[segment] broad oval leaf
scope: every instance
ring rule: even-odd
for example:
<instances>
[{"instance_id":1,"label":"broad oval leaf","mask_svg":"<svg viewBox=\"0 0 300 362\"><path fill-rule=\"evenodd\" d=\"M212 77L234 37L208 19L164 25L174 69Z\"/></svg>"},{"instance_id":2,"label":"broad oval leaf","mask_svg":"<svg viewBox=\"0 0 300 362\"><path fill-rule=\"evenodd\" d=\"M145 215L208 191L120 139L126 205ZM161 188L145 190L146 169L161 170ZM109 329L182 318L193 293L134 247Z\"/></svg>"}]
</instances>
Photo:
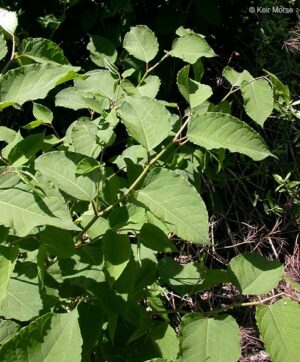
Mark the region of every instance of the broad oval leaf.
<instances>
[{"instance_id":1,"label":"broad oval leaf","mask_svg":"<svg viewBox=\"0 0 300 362\"><path fill-rule=\"evenodd\" d=\"M112 283L116 281L121 275L124 270L130 259L131 254L131 250L130 241L127 235L121 235L109 229L105 234L102 240L103 255L105 262L105 268L109 275L112 279Z\"/></svg>"},{"instance_id":2,"label":"broad oval leaf","mask_svg":"<svg viewBox=\"0 0 300 362\"><path fill-rule=\"evenodd\" d=\"M47 314L35 320L27 326L21 329L20 332L2 346L0 350L0 359L7 362L24 361L40 361L55 362L59 361L70 362L81 362L81 356L82 340L78 320L78 313L76 309L71 312L62 314Z\"/></svg>"},{"instance_id":3,"label":"broad oval leaf","mask_svg":"<svg viewBox=\"0 0 300 362\"><path fill-rule=\"evenodd\" d=\"M139 240L148 248L161 252L167 253L174 252L178 251L175 245L169 240L167 236L160 228L155 225L149 223L145 223L141 229L140 231Z\"/></svg>"},{"instance_id":4,"label":"broad oval leaf","mask_svg":"<svg viewBox=\"0 0 300 362\"><path fill-rule=\"evenodd\" d=\"M93 200L96 195L96 187L97 175L93 173L86 176L82 176L76 177L77 166L86 156L78 153L59 151L55 151L44 154L35 160L35 169L43 175L61 190L74 198L81 200L89 201Z\"/></svg>"},{"instance_id":5,"label":"broad oval leaf","mask_svg":"<svg viewBox=\"0 0 300 362\"><path fill-rule=\"evenodd\" d=\"M272 89L267 80L263 79L256 79L246 82L242 82L240 89L243 97L245 110L249 117L262 126L267 118L269 117L273 109L273 104L274 102L273 97L273 93Z\"/></svg>"},{"instance_id":6,"label":"broad oval leaf","mask_svg":"<svg viewBox=\"0 0 300 362\"><path fill-rule=\"evenodd\" d=\"M299 304L286 298L285 298L273 304L269 305L262 305L256 308L256 320L260 333L260 337L264 344L266 350L270 356L273 362L298 362L300 359L300 346L299 342L300 338L300 331L299 327L300 323L300 308Z\"/></svg>"},{"instance_id":7,"label":"broad oval leaf","mask_svg":"<svg viewBox=\"0 0 300 362\"><path fill-rule=\"evenodd\" d=\"M242 82L246 81L250 81L254 80L254 79L250 73L246 70L244 70L241 72L239 72L228 66L227 66L223 69L222 74L222 75L232 86L236 87L237 85L238 87L241 86Z\"/></svg>"},{"instance_id":8,"label":"broad oval leaf","mask_svg":"<svg viewBox=\"0 0 300 362\"><path fill-rule=\"evenodd\" d=\"M1 320L0 323L0 344L2 344L6 342L14 336L21 328L21 326L17 323L11 320Z\"/></svg>"},{"instance_id":9,"label":"broad oval leaf","mask_svg":"<svg viewBox=\"0 0 300 362\"><path fill-rule=\"evenodd\" d=\"M231 115L219 112L207 112L209 113L197 114L192 116L187 134L188 139L192 142L209 150L213 149L224 148L228 149L233 152L238 152L247 155L256 161L258 161L272 155L261 136L247 124L232 116Z\"/></svg>"},{"instance_id":10,"label":"broad oval leaf","mask_svg":"<svg viewBox=\"0 0 300 362\"><path fill-rule=\"evenodd\" d=\"M92 122L89 118L85 117L81 117L81 118L72 123L67 132L65 136L69 136L72 144L71 150L75 152L83 154L87 156L98 157L101 151L101 147L97 141L97 136L98 128L96 124Z\"/></svg>"},{"instance_id":11,"label":"broad oval leaf","mask_svg":"<svg viewBox=\"0 0 300 362\"><path fill-rule=\"evenodd\" d=\"M75 88L81 94L79 95L88 94L99 95L106 98L113 100L115 96L115 92L117 81L108 70L99 70L91 74L87 74L89 78L83 79L79 78L74 80L74 84Z\"/></svg>"},{"instance_id":12,"label":"broad oval leaf","mask_svg":"<svg viewBox=\"0 0 300 362\"><path fill-rule=\"evenodd\" d=\"M117 53L114 45L109 40L105 38L100 35L94 35L90 37L90 41L87 46L87 48L90 52L90 57L93 62L100 67L104 67L103 68L107 67L107 65L106 61L107 61L112 64L114 64L117 58Z\"/></svg>"},{"instance_id":13,"label":"broad oval leaf","mask_svg":"<svg viewBox=\"0 0 300 362\"><path fill-rule=\"evenodd\" d=\"M3 35L4 34L0 34L0 60L2 60L6 55L8 50L5 39Z\"/></svg>"},{"instance_id":14,"label":"broad oval leaf","mask_svg":"<svg viewBox=\"0 0 300 362\"><path fill-rule=\"evenodd\" d=\"M178 38L173 42L172 49L170 53L173 56L181 59L193 65L200 57L206 57L208 58L216 56L216 55L212 49L206 41L201 35L195 33L191 33L182 36Z\"/></svg>"},{"instance_id":15,"label":"broad oval leaf","mask_svg":"<svg viewBox=\"0 0 300 362\"><path fill-rule=\"evenodd\" d=\"M127 50L128 53L138 59L143 61L147 63L153 59L156 55L159 47L158 42L155 35L152 30L150 30L147 26L143 25L138 25L131 28L131 30L125 35L123 43L123 47Z\"/></svg>"},{"instance_id":16,"label":"broad oval leaf","mask_svg":"<svg viewBox=\"0 0 300 362\"><path fill-rule=\"evenodd\" d=\"M19 181L18 177L11 174L6 174L0 177L0 221L2 225L11 228L12 232L21 237L29 234L35 226L50 225L69 230L79 230L79 228L73 224L71 217L67 209L66 205L61 202L57 197L42 197L35 193L26 185Z\"/></svg>"},{"instance_id":17,"label":"broad oval leaf","mask_svg":"<svg viewBox=\"0 0 300 362\"><path fill-rule=\"evenodd\" d=\"M202 315L197 313L190 313L192 314L185 315L181 325L179 338L180 346L180 356L178 361L183 362L207 361L218 362L234 362L238 361L241 352L240 347L240 340L239 327L234 318L228 315L222 315L212 318L206 318Z\"/></svg>"},{"instance_id":18,"label":"broad oval leaf","mask_svg":"<svg viewBox=\"0 0 300 362\"><path fill-rule=\"evenodd\" d=\"M11 35L13 35L18 25L18 22L17 13L13 11L5 10L7 9L0 8L0 27L1 27L7 32Z\"/></svg>"},{"instance_id":19,"label":"broad oval leaf","mask_svg":"<svg viewBox=\"0 0 300 362\"><path fill-rule=\"evenodd\" d=\"M72 235L66 230L61 229L50 226L47 226L39 235L42 244L45 248L47 252L51 255L57 256L61 258L68 258L74 254L75 249Z\"/></svg>"},{"instance_id":20,"label":"broad oval leaf","mask_svg":"<svg viewBox=\"0 0 300 362\"><path fill-rule=\"evenodd\" d=\"M50 90L62 83L72 79L78 75L67 66L52 64L33 64L13 69L9 71L0 78L0 110L16 103L20 105L28 101L45 98Z\"/></svg>"},{"instance_id":21,"label":"broad oval leaf","mask_svg":"<svg viewBox=\"0 0 300 362\"><path fill-rule=\"evenodd\" d=\"M3 300L6 298L8 285L10 277L14 267L14 263L16 259L18 253L18 249L15 247L8 247L0 246L0 307L1 305Z\"/></svg>"},{"instance_id":22,"label":"broad oval leaf","mask_svg":"<svg viewBox=\"0 0 300 362\"><path fill-rule=\"evenodd\" d=\"M205 205L195 188L185 179L173 171L156 168L146 178L145 186L137 192L137 200L143 203L156 216L162 219L167 225L170 231L174 232L178 236L185 240L200 244L204 244L209 243L208 232L208 217Z\"/></svg>"},{"instance_id":23,"label":"broad oval leaf","mask_svg":"<svg viewBox=\"0 0 300 362\"><path fill-rule=\"evenodd\" d=\"M205 280L207 275L205 270L195 263L191 262L192 263L180 264L173 259L169 257L165 257L159 261L158 266L158 273L161 279L177 293L181 296L188 295L192 295L202 290L203 290L202 285Z\"/></svg>"},{"instance_id":24,"label":"broad oval leaf","mask_svg":"<svg viewBox=\"0 0 300 362\"><path fill-rule=\"evenodd\" d=\"M186 100L192 108L197 107L208 99L212 94L212 89L208 85L202 84L189 78L189 72L191 66L187 65L178 72L177 77L177 85L181 94Z\"/></svg>"},{"instance_id":25,"label":"broad oval leaf","mask_svg":"<svg viewBox=\"0 0 300 362\"><path fill-rule=\"evenodd\" d=\"M129 134L131 136L149 151L150 151L157 146L167 137L171 127L170 114L164 106L156 100L148 97L136 98L128 98L122 105L119 110L119 114L123 123L124 123Z\"/></svg>"},{"instance_id":26,"label":"broad oval leaf","mask_svg":"<svg viewBox=\"0 0 300 362\"><path fill-rule=\"evenodd\" d=\"M7 291L7 295L4 301L0 310L0 315L8 319L14 318L14 319L22 321L27 321L39 315L43 308L43 301L40 294L40 287L38 281L37 275L33 278L26 277L25 275L19 276L15 274L10 279ZM30 273L29 267L26 272Z\"/></svg>"},{"instance_id":27,"label":"broad oval leaf","mask_svg":"<svg viewBox=\"0 0 300 362\"><path fill-rule=\"evenodd\" d=\"M26 57L31 59L38 63L50 63L55 64L70 65L61 48L57 44L52 41L48 39L38 38L28 38L22 41L22 52L18 55L21 57Z\"/></svg>"},{"instance_id":28,"label":"broad oval leaf","mask_svg":"<svg viewBox=\"0 0 300 362\"><path fill-rule=\"evenodd\" d=\"M178 339L174 330L168 323L162 322L157 322L151 329L151 338L154 344L159 351L162 357L169 361L176 361L179 350L179 346Z\"/></svg>"},{"instance_id":29,"label":"broad oval leaf","mask_svg":"<svg viewBox=\"0 0 300 362\"><path fill-rule=\"evenodd\" d=\"M137 89L140 95L143 96L153 98L155 98L159 90L161 83L159 76L151 75L147 77L142 84L137 87Z\"/></svg>"},{"instance_id":30,"label":"broad oval leaf","mask_svg":"<svg viewBox=\"0 0 300 362\"><path fill-rule=\"evenodd\" d=\"M229 271L232 277L232 280L242 294L254 295L266 293L276 287L283 275L283 265L277 260L270 261L257 254L249 253L245 253L237 256L232 259L229 264Z\"/></svg>"}]
</instances>

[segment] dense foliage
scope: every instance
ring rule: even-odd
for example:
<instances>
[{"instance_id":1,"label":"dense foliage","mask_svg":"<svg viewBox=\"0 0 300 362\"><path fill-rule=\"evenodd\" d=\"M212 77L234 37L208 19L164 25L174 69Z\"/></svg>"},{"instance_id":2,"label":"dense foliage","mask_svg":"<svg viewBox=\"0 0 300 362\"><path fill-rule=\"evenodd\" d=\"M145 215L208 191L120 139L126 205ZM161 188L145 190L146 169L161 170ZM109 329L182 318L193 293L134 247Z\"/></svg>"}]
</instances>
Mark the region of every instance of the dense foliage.
<instances>
[{"instance_id":1,"label":"dense foliage","mask_svg":"<svg viewBox=\"0 0 300 362\"><path fill-rule=\"evenodd\" d=\"M99 19L92 15L95 2L73 1L59 3L60 18L48 13L38 18L43 28L38 36L33 36L29 22L19 32L17 12L0 9L0 55L2 67L0 82L1 140L0 176L0 361L208 361L236 362L241 356L240 317L234 312L254 307L257 326L266 350L273 362L300 361L299 331L300 307L292 293L274 291L283 280L299 292L300 286L285 274L283 260L271 260L254 249L240 251L236 244L230 245L236 253L219 250L212 222L213 215L226 215L226 190L235 182L243 184L246 175L231 170L236 164L251 172L250 182L266 168L280 162L281 149L268 140L265 123L273 114L286 125L292 124L299 117L298 102L293 100L288 87L268 70L256 77L250 72L225 65L220 76L226 92L221 97L210 81L217 52L205 36L173 20L171 29L160 29L160 38L146 25L128 26L131 1L112 1L109 6L101 2L101 13L110 18L111 29L86 35L89 39L78 39L78 50L68 47L68 39L91 30ZM295 225L300 214L299 182L292 180L292 170L288 175L272 175L277 188L270 192L284 194L292 203L290 218ZM89 16L69 33L61 44L54 41L68 14L78 14L86 2ZM264 208L266 216L282 215L284 211L269 194L252 200L252 213ZM222 285L232 286L238 302L226 304L223 299L213 301L206 295ZM124 25L111 20L121 13ZM188 301L198 299L197 310ZM211 263L210 254L214 255L218 262ZM230 225L226 219L227 232L230 236ZM255 193L262 190L254 184Z\"/></svg>"}]
</instances>

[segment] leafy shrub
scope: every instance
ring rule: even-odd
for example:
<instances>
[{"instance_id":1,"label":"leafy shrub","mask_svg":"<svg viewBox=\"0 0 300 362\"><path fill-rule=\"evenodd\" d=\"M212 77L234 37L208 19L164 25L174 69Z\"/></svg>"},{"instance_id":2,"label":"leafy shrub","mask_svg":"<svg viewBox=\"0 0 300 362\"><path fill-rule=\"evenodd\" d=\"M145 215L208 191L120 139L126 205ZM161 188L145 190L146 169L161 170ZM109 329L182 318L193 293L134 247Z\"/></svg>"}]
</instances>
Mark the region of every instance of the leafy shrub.
<instances>
[{"instance_id":1,"label":"leafy shrub","mask_svg":"<svg viewBox=\"0 0 300 362\"><path fill-rule=\"evenodd\" d=\"M1 55L4 63L0 83L0 107L4 112L11 108L31 110L31 121L17 128L0 126L1 150L0 200L1 229L0 262L1 338L0 359L4 361L49 360L152 361L238 361L240 354L240 337L238 322L227 312L235 308L256 306L256 320L264 344L273 361L299 361L299 306L292 299L270 294L284 276L283 265L277 260L271 261L255 253L243 253L232 258L227 269L208 268L202 260L179 263L174 259L181 244L211 245L207 210L201 195L200 177L212 159L221 162L233 153L258 161L274 156L259 133L254 128L260 129L273 110L277 92L285 86L274 76L255 78L246 70L240 73L229 67L223 69L223 76L230 85L230 91L221 102L213 104L213 88L201 82L205 68L201 59L216 57L215 53L203 35L182 27L177 28L175 41L167 51L162 50L154 33L145 25L134 26L124 36L122 49L116 49L113 43L99 35L91 36L87 46L91 62L87 71L70 64L61 48L51 40L42 38L26 38L16 44L17 14L1 10L0 20L5 36L1 37ZM236 304L211 308L206 304L202 312L190 312L183 308L169 309L164 299L168 288L181 297L195 295L223 283L232 283L242 296L265 296ZM177 102L159 99L160 87L164 86L155 71L173 58L182 66L177 73ZM232 114L230 98L239 91L245 114L253 121L252 126ZM64 134L58 126L65 108L80 116L70 123ZM181 319L179 325L174 322L173 315ZM265 303L277 299L273 305Z\"/></svg>"}]
</instances>

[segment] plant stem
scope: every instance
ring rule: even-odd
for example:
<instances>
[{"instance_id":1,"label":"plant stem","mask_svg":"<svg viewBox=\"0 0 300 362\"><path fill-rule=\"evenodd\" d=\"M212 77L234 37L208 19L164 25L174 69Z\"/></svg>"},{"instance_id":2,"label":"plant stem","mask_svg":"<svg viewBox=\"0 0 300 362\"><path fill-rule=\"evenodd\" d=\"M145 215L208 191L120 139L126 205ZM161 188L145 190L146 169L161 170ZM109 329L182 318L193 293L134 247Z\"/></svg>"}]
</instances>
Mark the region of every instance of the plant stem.
<instances>
[{"instance_id":1,"label":"plant stem","mask_svg":"<svg viewBox=\"0 0 300 362\"><path fill-rule=\"evenodd\" d=\"M76 239L80 241L82 237L92 225L96 222L98 218L106 214L117 206L118 206L120 202L127 198L131 191L135 189L142 180L149 170L151 166L159 160L166 152L168 150L172 147L174 143L176 143L178 137L187 125L190 119L188 116L186 120L175 136L171 142L152 159L149 162L145 167L141 173L131 185L126 192L113 203L93 217L91 221L87 224L77 236Z\"/></svg>"},{"instance_id":2,"label":"plant stem","mask_svg":"<svg viewBox=\"0 0 300 362\"><path fill-rule=\"evenodd\" d=\"M270 297L266 298L262 300L254 301L250 302L234 303L225 307L202 313L206 316L213 316L217 314L221 314L221 313L225 312L234 308L244 307L260 305L286 294L285 292L280 292L282 293L279 293Z\"/></svg>"}]
</instances>

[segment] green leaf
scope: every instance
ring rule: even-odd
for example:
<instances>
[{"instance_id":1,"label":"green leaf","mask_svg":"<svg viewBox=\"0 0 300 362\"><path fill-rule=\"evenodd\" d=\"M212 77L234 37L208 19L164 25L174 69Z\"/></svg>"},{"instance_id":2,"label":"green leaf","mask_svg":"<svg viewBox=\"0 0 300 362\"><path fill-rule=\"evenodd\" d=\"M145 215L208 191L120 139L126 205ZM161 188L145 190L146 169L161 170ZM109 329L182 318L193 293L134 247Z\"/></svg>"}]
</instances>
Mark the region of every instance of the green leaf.
<instances>
[{"instance_id":1,"label":"green leaf","mask_svg":"<svg viewBox=\"0 0 300 362\"><path fill-rule=\"evenodd\" d=\"M12 143L16 137L17 133L17 132L11 129L4 126L0 126L0 141L3 141L7 143Z\"/></svg>"},{"instance_id":2,"label":"green leaf","mask_svg":"<svg viewBox=\"0 0 300 362\"><path fill-rule=\"evenodd\" d=\"M161 83L160 78L157 76L151 75L147 77L142 84L137 87L137 89L142 97L146 97L155 98L159 90Z\"/></svg>"},{"instance_id":3,"label":"green leaf","mask_svg":"<svg viewBox=\"0 0 300 362\"><path fill-rule=\"evenodd\" d=\"M157 348L163 358L164 358L168 361L176 361L179 350L179 345L177 337L175 332L173 328L167 323L163 322L156 323L151 329L151 338L154 344Z\"/></svg>"},{"instance_id":4,"label":"green leaf","mask_svg":"<svg viewBox=\"0 0 300 362\"><path fill-rule=\"evenodd\" d=\"M42 174L62 191L76 199L88 201L93 200L96 195L96 179L93 179L92 175L76 177L76 169L79 162L86 158L85 156L77 153L60 151L55 151L44 154L35 160L35 169Z\"/></svg>"},{"instance_id":5,"label":"green leaf","mask_svg":"<svg viewBox=\"0 0 300 362\"><path fill-rule=\"evenodd\" d=\"M226 148L233 152L238 152L247 155L256 161L258 161L273 155L268 149L264 141L259 134L245 123L234 117L228 114L217 112L209 112L192 116L187 134L189 140L194 143L209 150L221 148Z\"/></svg>"},{"instance_id":6,"label":"green leaf","mask_svg":"<svg viewBox=\"0 0 300 362\"><path fill-rule=\"evenodd\" d=\"M244 81L250 81L254 80L254 79L250 73L246 70L241 71L243 72L238 72L236 71L232 68L228 66L226 66L223 70L222 74L225 79L233 86L236 87L234 86L240 87L241 85Z\"/></svg>"},{"instance_id":7,"label":"green leaf","mask_svg":"<svg viewBox=\"0 0 300 362\"><path fill-rule=\"evenodd\" d=\"M272 89L267 80L263 79L257 79L247 82L242 82L240 89L243 97L245 110L249 117L262 126L267 118L269 117L272 112L273 108L273 93Z\"/></svg>"},{"instance_id":8,"label":"green leaf","mask_svg":"<svg viewBox=\"0 0 300 362\"><path fill-rule=\"evenodd\" d=\"M50 225L69 230L78 230L79 228L74 225L65 205L56 197L41 197L30 189L24 183L20 182L18 177L11 174L6 174L0 177L0 219L1 224L7 227L10 227L15 234L20 237L28 235L34 227L44 225Z\"/></svg>"},{"instance_id":9,"label":"green leaf","mask_svg":"<svg viewBox=\"0 0 300 362\"><path fill-rule=\"evenodd\" d=\"M18 252L18 248L14 247L8 247L0 246L0 307L1 305L3 300L6 298L8 285L10 277L14 267L14 263L16 259Z\"/></svg>"},{"instance_id":10,"label":"green leaf","mask_svg":"<svg viewBox=\"0 0 300 362\"><path fill-rule=\"evenodd\" d=\"M97 158L100 153L102 148L99 143L97 134L98 128L96 124L92 122L89 118L85 117L81 117L80 119L72 123L67 133L70 137L72 144L72 151L83 154L84 155L93 157Z\"/></svg>"},{"instance_id":11,"label":"green leaf","mask_svg":"<svg viewBox=\"0 0 300 362\"><path fill-rule=\"evenodd\" d=\"M11 320L1 320L0 323L0 345L6 342L10 339L20 330L21 326L17 323Z\"/></svg>"},{"instance_id":12,"label":"green leaf","mask_svg":"<svg viewBox=\"0 0 300 362\"><path fill-rule=\"evenodd\" d=\"M143 25L139 25L130 28L132 29L125 35L123 43L123 47L126 49L129 54L138 59L147 63L154 59L158 52L159 47L157 39L155 35L152 30L150 30L147 26Z\"/></svg>"},{"instance_id":13,"label":"green leaf","mask_svg":"<svg viewBox=\"0 0 300 362\"><path fill-rule=\"evenodd\" d=\"M157 146L167 137L169 132L171 129L170 114L165 107L156 100L147 97L143 97L138 99L128 98L122 105L119 110L119 114L123 123L124 123L129 134L131 136L138 142L144 146L149 151L150 151Z\"/></svg>"},{"instance_id":14,"label":"green leaf","mask_svg":"<svg viewBox=\"0 0 300 362\"><path fill-rule=\"evenodd\" d=\"M206 276L206 270L200 267L195 263L180 264L176 262L171 257L165 257L159 261L158 266L158 272L161 279L166 283L178 294L182 296L187 295L191 295L196 293L204 289L200 286L204 283Z\"/></svg>"},{"instance_id":15,"label":"green leaf","mask_svg":"<svg viewBox=\"0 0 300 362\"><path fill-rule=\"evenodd\" d=\"M208 217L205 205L195 188L185 179L174 172L166 169L162 169L156 168L146 178L145 186L137 193L137 200L143 203L156 216L164 221L167 225L170 231L174 232L176 235L185 240L200 244L204 244L209 243L208 234Z\"/></svg>"},{"instance_id":16,"label":"green leaf","mask_svg":"<svg viewBox=\"0 0 300 362\"><path fill-rule=\"evenodd\" d=\"M111 278L114 282L120 277L129 261L131 254L131 250L130 241L127 235L122 235L118 234L111 230L108 230L105 234L102 240L103 253L105 262L105 268Z\"/></svg>"},{"instance_id":17,"label":"green leaf","mask_svg":"<svg viewBox=\"0 0 300 362\"><path fill-rule=\"evenodd\" d=\"M140 233L139 240L148 248L161 252L167 253L174 252L178 251L175 245L170 241L165 233L158 227L154 225L149 223L145 223L140 231Z\"/></svg>"},{"instance_id":18,"label":"green leaf","mask_svg":"<svg viewBox=\"0 0 300 362\"><path fill-rule=\"evenodd\" d=\"M187 65L178 72L177 77L177 84L180 92L192 108L197 107L209 98L212 94L211 87L208 86L195 81L189 78L190 65Z\"/></svg>"},{"instance_id":19,"label":"green leaf","mask_svg":"<svg viewBox=\"0 0 300 362\"><path fill-rule=\"evenodd\" d=\"M42 105L34 102L33 105L33 114L36 119L37 120L41 121L44 123L51 124L53 119L53 114L51 110L45 106Z\"/></svg>"},{"instance_id":20,"label":"green leaf","mask_svg":"<svg viewBox=\"0 0 300 362\"><path fill-rule=\"evenodd\" d=\"M179 338L180 344L180 356L178 361L183 362L205 361L218 362L234 362L238 361L241 352L240 347L240 341L239 328L234 318L228 315L222 315L212 318L206 318L200 314L196 313L190 313L192 314L185 315L181 325Z\"/></svg>"},{"instance_id":21,"label":"green leaf","mask_svg":"<svg viewBox=\"0 0 300 362\"><path fill-rule=\"evenodd\" d=\"M113 100L115 96L115 91L117 80L111 75L110 71L106 70L99 70L89 76L85 79L78 78L74 80L75 89L80 92L81 96L84 94L90 93L95 95L99 95L106 98Z\"/></svg>"},{"instance_id":22,"label":"green leaf","mask_svg":"<svg viewBox=\"0 0 300 362\"><path fill-rule=\"evenodd\" d=\"M45 98L50 90L54 88L58 85L72 79L78 75L67 66L51 64L33 64L13 69L9 71L0 78L0 110L14 104L18 104L21 105L27 101Z\"/></svg>"},{"instance_id":23,"label":"green leaf","mask_svg":"<svg viewBox=\"0 0 300 362\"><path fill-rule=\"evenodd\" d=\"M11 35L13 36L18 25L18 22L17 13L13 11L9 11L5 9L1 8L0 9L0 26L3 30L7 32Z\"/></svg>"},{"instance_id":24,"label":"green leaf","mask_svg":"<svg viewBox=\"0 0 300 362\"><path fill-rule=\"evenodd\" d=\"M104 61L107 61L112 64L114 64L117 58L117 53L115 48L113 44L109 40L105 38L100 35L95 35L90 37L90 41L87 46L87 48L90 52L90 57L93 62L100 67L106 68L108 64Z\"/></svg>"},{"instance_id":25,"label":"green leaf","mask_svg":"<svg viewBox=\"0 0 300 362\"><path fill-rule=\"evenodd\" d=\"M260 333L260 337L264 344L266 350L273 362L298 362L300 359L300 346L299 342L300 338L300 331L299 327L300 323L300 308L297 302L285 298L270 305L262 305L257 307L256 316L257 325L258 325Z\"/></svg>"},{"instance_id":26,"label":"green leaf","mask_svg":"<svg viewBox=\"0 0 300 362\"><path fill-rule=\"evenodd\" d=\"M76 170L76 176L85 175L97 170L100 170L102 166L101 165L98 161L92 158L83 158L78 164Z\"/></svg>"},{"instance_id":27,"label":"green leaf","mask_svg":"<svg viewBox=\"0 0 300 362\"><path fill-rule=\"evenodd\" d=\"M7 160L10 165L14 167L18 167L28 162L36 153L42 149L43 145L44 137L44 133L34 134L27 137L14 145L11 149L8 155Z\"/></svg>"},{"instance_id":28,"label":"green leaf","mask_svg":"<svg viewBox=\"0 0 300 362\"><path fill-rule=\"evenodd\" d=\"M229 271L232 276L232 280L242 294L254 295L267 293L272 289L276 287L283 275L283 265L277 260L270 261L257 254L249 253L245 253L237 256L232 259L229 264Z\"/></svg>"},{"instance_id":29,"label":"green leaf","mask_svg":"<svg viewBox=\"0 0 300 362\"><path fill-rule=\"evenodd\" d=\"M38 278L30 279L22 276L18 278L18 277L11 278L9 284L7 292L7 297L3 302L2 307L0 311L0 315L1 315L8 319L13 318L17 320L23 321L27 321L39 315L43 308L43 302L40 295L38 282Z\"/></svg>"},{"instance_id":30,"label":"green leaf","mask_svg":"<svg viewBox=\"0 0 300 362\"><path fill-rule=\"evenodd\" d=\"M41 361L54 362L58 361L71 362L81 362L81 353L82 339L78 322L78 313L76 309L71 312L62 314L47 314L37 319L27 326L21 329L19 333L2 346L0 350L0 359L7 362L24 361L30 361L34 362Z\"/></svg>"},{"instance_id":31,"label":"green leaf","mask_svg":"<svg viewBox=\"0 0 300 362\"><path fill-rule=\"evenodd\" d=\"M2 60L6 55L8 51L8 50L5 39L3 34L0 34L0 60Z\"/></svg>"},{"instance_id":32,"label":"green leaf","mask_svg":"<svg viewBox=\"0 0 300 362\"><path fill-rule=\"evenodd\" d=\"M38 63L50 63L55 64L70 65L67 59L64 55L63 51L57 44L52 41L48 39L38 38L28 38L23 40L21 54L20 52L19 57L24 57L29 58L33 60Z\"/></svg>"},{"instance_id":33,"label":"green leaf","mask_svg":"<svg viewBox=\"0 0 300 362\"><path fill-rule=\"evenodd\" d=\"M208 58L216 56L216 55L212 49L206 41L200 34L191 33L182 36L178 38L173 42L172 49L169 53L174 57L179 58L193 65L200 57L206 57Z\"/></svg>"},{"instance_id":34,"label":"green leaf","mask_svg":"<svg viewBox=\"0 0 300 362\"><path fill-rule=\"evenodd\" d=\"M87 361L90 359L91 351L100 337L101 336L102 328L105 318L102 311L100 307L89 302L81 302L78 306L79 319L79 323L82 337L83 341L82 350L83 361Z\"/></svg>"},{"instance_id":35,"label":"green leaf","mask_svg":"<svg viewBox=\"0 0 300 362\"><path fill-rule=\"evenodd\" d=\"M47 226L39 235L41 241L47 252L51 255L57 256L61 258L68 258L73 255L75 250L74 248L74 244L72 235L68 231L50 226Z\"/></svg>"}]
</instances>

